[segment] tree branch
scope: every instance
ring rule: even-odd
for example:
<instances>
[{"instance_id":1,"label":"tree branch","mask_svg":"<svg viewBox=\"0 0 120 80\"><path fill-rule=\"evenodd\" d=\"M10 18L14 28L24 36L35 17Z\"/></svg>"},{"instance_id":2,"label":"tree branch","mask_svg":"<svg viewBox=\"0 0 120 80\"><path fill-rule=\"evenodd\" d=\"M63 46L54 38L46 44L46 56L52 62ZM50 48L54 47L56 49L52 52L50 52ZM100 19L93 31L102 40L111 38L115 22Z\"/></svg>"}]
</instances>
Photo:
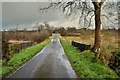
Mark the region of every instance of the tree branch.
<instances>
[{"instance_id":1,"label":"tree branch","mask_svg":"<svg viewBox=\"0 0 120 80\"><path fill-rule=\"evenodd\" d=\"M97 7L100 7L98 1L99 0L92 0L93 5Z\"/></svg>"},{"instance_id":2,"label":"tree branch","mask_svg":"<svg viewBox=\"0 0 120 80\"><path fill-rule=\"evenodd\" d=\"M100 8L106 0L101 0L101 2L99 4Z\"/></svg>"},{"instance_id":3,"label":"tree branch","mask_svg":"<svg viewBox=\"0 0 120 80\"><path fill-rule=\"evenodd\" d=\"M107 15L100 15L108 19L111 23L115 24L117 23L112 22L108 17Z\"/></svg>"},{"instance_id":4,"label":"tree branch","mask_svg":"<svg viewBox=\"0 0 120 80\"><path fill-rule=\"evenodd\" d=\"M89 24L87 28L89 28L91 24L91 21L94 16L94 14L90 17L89 21L90 20Z\"/></svg>"}]
</instances>

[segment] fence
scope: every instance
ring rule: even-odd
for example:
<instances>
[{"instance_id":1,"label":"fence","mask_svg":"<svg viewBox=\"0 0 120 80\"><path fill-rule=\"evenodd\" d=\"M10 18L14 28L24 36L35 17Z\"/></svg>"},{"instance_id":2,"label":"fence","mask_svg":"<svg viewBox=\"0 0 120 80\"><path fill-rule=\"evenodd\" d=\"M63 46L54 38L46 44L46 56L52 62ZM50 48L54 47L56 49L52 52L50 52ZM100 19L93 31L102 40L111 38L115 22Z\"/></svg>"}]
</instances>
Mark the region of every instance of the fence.
<instances>
[{"instance_id":1,"label":"fence","mask_svg":"<svg viewBox=\"0 0 120 80\"><path fill-rule=\"evenodd\" d=\"M28 41L30 42L25 42L19 43L9 44L9 48L10 54L17 53L26 48L30 46L34 46L33 45L34 42L32 41Z\"/></svg>"},{"instance_id":2,"label":"fence","mask_svg":"<svg viewBox=\"0 0 120 80\"><path fill-rule=\"evenodd\" d=\"M91 45L89 44L82 43L74 41L72 41L72 45L73 45L82 51L90 49Z\"/></svg>"}]
</instances>

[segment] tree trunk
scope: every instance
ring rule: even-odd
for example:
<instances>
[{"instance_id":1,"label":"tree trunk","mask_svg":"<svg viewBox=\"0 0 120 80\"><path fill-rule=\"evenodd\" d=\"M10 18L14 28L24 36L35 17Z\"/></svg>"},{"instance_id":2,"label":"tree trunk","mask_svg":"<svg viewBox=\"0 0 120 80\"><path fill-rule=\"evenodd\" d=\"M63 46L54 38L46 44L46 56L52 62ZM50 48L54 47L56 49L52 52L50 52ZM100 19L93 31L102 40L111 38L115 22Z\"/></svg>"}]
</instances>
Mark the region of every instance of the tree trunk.
<instances>
[{"instance_id":1,"label":"tree trunk","mask_svg":"<svg viewBox=\"0 0 120 80\"><path fill-rule=\"evenodd\" d=\"M95 11L95 38L94 47L92 49L93 52L95 52L95 58L98 59L100 55L100 51L101 41L101 21L100 17L101 11L101 7L99 6L94 5Z\"/></svg>"}]
</instances>

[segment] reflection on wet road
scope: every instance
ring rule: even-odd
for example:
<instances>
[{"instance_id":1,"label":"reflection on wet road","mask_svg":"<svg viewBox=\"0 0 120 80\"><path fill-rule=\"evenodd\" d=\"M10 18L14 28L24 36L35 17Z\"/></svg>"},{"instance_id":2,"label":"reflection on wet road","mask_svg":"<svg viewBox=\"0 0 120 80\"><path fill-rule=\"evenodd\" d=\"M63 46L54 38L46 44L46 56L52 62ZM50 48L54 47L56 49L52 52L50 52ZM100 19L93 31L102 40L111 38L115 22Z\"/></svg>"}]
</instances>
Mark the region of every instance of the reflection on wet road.
<instances>
[{"instance_id":1,"label":"reflection on wet road","mask_svg":"<svg viewBox=\"0 0 120 80\"><path fill-rule=\"evenodd\" d=\"M55 34L53 38L49 44L45 47L35 56L29 61L24 65L17 70L11 75L10 74L9 78L77 78L77 77L74 71L71 66L71 65L66 56L64 52L63 47L62 47L60 42L58 36Z\"/></svg>"}]
</instances>

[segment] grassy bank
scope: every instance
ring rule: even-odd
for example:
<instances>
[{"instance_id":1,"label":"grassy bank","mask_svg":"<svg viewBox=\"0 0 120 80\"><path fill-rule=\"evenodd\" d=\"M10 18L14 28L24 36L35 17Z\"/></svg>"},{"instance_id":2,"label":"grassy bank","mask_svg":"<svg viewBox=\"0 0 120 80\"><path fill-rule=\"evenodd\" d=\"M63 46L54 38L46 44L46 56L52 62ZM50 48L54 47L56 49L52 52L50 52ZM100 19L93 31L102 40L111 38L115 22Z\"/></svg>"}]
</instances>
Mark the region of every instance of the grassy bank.
<instances>
[{"instance_id":1,"label":"grassy bank","mask_svg":"<svg viewBox=\"0 0 120 80\"><path fill-rule=\"evenodd\" d=\"M13 71L22 64L23 64L36 54L37 54L38 50L39 51L48 44L51 40L53 36L52 37L51 36L49 40L45 41L40 44L26 48L25 50L20 52L21 53L17 53L13 54L11 59L7 62L6 63L3 67L2 65L2 76L4 76L8 74L9 72Z\"/></svg>"},{"instance_id":2,"label":"grassy bank","mask_svg":"<svg viewBox=\"0 0 120 80\"><path fill-rule=\"evenodd\" d=\"M3 46L2 51L2 59L7 60L8 61L12 56L11 55L15 54L13 53L18 53L22 50L23 50L27 47L28 47L29 44L25 43L21 45L22 44L18 44L18 43L23 42L33 41L34 42L33 45L39 44L40 43L49 38L49 36L52 36L52 34L50 30L41 30L39 31L35 30L29 31L20 30L16 31L2 31L2 48ZM14 44L15 43L17 44Z\"/></svg>"},{"instance_id":3,"label":"grassy bank","mask_svg":"<svg viewBox=\"0 0 120 80\"><path fill-rule=\"evenodd\" d=\"M80 78L116 78L118 77L116 73L112 70L110 69L102 63L98 62L94 59L94 53L93 53L88 50L87 50L83 52L79 52L81 51L75 48L75 47L70 44L70 42L67 42L60 37L60 40L65 52L71 63L77 74Z\"/></svg>"},{"instance_id":4,"label":"grassy bank","mask_svg":"<svg viewBox=\"0 0 120 80\"><path fill-rule=\"evenodd\" d=\"M118 37L118 30L101 30L101 55L100 60L104 62L104 64L109 65L107 64L111 63L112 59L111 61L111 56L113 59L113 56L111 50L116 50L117 49L118 51L119 45L118 43L120 42L120 37ZM61 37L67 41L76 41L88 44L90 44L92 49L93 45L94 47L95 34L94 30L79 30L79 32L77 33L72 33L70 32L66 34L72 34L67 36L63 36ZM113 61L115 61L114 59Z\"/></svg>"}]
</instances>

